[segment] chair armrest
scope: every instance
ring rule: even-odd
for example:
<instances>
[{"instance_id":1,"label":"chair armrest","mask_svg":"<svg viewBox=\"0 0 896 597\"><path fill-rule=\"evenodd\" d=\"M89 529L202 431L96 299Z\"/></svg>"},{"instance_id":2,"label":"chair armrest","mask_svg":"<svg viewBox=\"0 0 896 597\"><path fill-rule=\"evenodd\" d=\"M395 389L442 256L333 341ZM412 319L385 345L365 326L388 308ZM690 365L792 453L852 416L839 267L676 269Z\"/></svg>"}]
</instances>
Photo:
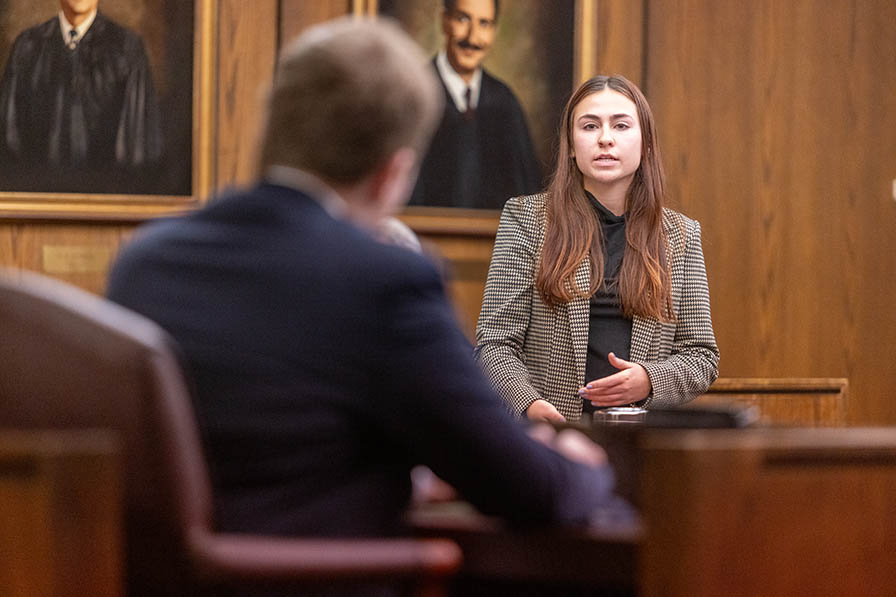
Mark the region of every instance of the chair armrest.
<instances>
[{"instance_id":1,"label":"chair armrest","mask_svg":"<svg viewBox=\"0 0 896 597\"><path fill-rule=\"evenodd\" d=\"M447 577L459 569L463 555L455 542L445 539L302 539L216 533L202 533L190 538L191 557L200 575L211 580L313 581L326 579L439 578Z\"/></svg>"}]
</instances>

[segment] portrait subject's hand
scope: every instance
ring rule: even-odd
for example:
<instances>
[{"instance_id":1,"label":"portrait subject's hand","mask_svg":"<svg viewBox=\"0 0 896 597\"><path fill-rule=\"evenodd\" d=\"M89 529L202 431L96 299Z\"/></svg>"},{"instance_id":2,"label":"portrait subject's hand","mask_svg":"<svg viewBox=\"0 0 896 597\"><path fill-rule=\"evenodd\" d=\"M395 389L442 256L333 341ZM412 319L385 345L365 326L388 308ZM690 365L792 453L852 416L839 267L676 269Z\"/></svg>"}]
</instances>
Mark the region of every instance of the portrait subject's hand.
<instances>
[{"instance_id":1,"label":"portrait subject's hand","mask_svg":"<svg viewBox=\"0 0 896 597\"><path fill-rule=\"evenodd\" d=\"M645 370L641 365L618 358L611 352L607 357L612 366L620 370L616 373L587 383L585 387L579 389L578 393L583 399L591 401L594 406L603 407L627 405L644 399L649 395L652 386L649 378Z\"/></svg>"},{"instance_id":2,"label":"portrait subject's hand","mask_svg":"<svg viewBox=\"0 0 896 597\"><path fill-rule=\"evenodd\" d=\"M564 416L560 414L554 406L545 400L536 400L527 408L526 413L527 418L533 421L556 422L565 422L566 420Z\"/></svg>"}]
</instances>

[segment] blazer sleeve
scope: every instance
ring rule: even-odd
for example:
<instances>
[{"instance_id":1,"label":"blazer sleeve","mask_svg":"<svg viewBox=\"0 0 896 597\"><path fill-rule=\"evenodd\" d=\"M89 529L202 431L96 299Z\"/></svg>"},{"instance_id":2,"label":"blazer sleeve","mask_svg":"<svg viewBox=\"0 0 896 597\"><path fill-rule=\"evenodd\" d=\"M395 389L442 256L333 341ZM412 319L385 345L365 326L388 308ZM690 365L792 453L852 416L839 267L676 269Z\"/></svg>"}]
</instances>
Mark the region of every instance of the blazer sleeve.
<instances>
[{"instance_id":1,"label":"blazer sleeve","mask_svg":"<svg viewBox=\"0 0 896 597\"><path fill-rule=\"evenodd\" d=\"M521 416L534 401L542 398L531 382L531 375L524 362L523 351L531 318L534 282L537 263L539 238L535 208L524 197L508 199L502 212L486 283L482 306L477 326L475 354L486 375L513 413Z\"/></svg>"},{"instance_id":2,"label":"blazer sleeve","mask_svg":"<svg viewBox=\"0 0 896 597\"><path fill-rule=\"evenodd\" d=\"M654 407L666 407L685 403L704 393L718 376L719 350L716 343L712 325L709 293L701 240L701 230L698 221L689 221L684 250L684 262L680 304L671 354L668 358L653 362L640 363L645 369L652 383L652 393L643 404Z\"/></svg>"}]
</instances>

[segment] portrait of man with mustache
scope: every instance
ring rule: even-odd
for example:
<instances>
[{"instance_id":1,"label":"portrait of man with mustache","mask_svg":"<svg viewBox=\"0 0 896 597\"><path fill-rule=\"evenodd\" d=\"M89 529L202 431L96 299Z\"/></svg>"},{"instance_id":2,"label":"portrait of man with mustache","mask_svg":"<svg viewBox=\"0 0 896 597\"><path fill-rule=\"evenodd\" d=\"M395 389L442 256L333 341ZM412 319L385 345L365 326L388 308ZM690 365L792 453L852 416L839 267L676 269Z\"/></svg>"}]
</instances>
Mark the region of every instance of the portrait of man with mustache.
<instances>
[{"instance_id":1,"label":"portrait of man with mustache","mask_svg":"<svg viewBox=\"0 0 896 597\"><path fill-rule=\"evenodd\" d=\"M444 0L441 16L441 28L446 44L432 60L445 94L445 104L443 117L424 161L410 204L423 206L498 209L511 197L538 192L541 188L542 174L522 108L513 91L504 83L483 69L482 64L494 40L500 7L499 0Z\"/></svg>"}]
</instances>

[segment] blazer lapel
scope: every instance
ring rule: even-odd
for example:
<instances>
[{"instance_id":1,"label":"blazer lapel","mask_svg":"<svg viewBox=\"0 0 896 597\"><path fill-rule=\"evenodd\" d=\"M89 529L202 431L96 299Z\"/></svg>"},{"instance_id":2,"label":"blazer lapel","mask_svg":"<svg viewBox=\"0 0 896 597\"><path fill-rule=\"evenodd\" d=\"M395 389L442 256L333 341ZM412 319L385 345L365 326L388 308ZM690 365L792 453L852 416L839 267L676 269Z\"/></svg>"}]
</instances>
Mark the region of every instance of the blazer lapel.
<instances>
[{"instance_id":1,"label":"blazer lapel","mask_svg":"<svg viewBox=\"0 0 896 597\"><path fill-rule=\"evenodd\" d=\"M657 328L659 321L635 315L633 319L632 334L630 349L630 360L635 362L646 361L652 344L660 342ZM676 273L676 269L672 267L674 258L673 243L680 242L681 233L673 227L672 223L668 220L667 213L664 212L664 227L667 237L665 248L666 267L670 274L670 284L673 290L678 287L677 279L673 279Z\"/></svg>"},{"instance_id":2,"label":"blazer lapel","mask_svg":"<svg viewBox=\"0 0 896 597\"><path fill-rule=\"evenodd\" d=\"M587 354L587 348L590 318L590 299L586 297L573 299L569 304L569 312L573 351L575 359L577 379L582 384L585 380L585 373ZM586 256L577 269L575 275L575 281L578 288L585 289L589 288L590 282L590 257Z\"/></svg>"}]
</instances>

